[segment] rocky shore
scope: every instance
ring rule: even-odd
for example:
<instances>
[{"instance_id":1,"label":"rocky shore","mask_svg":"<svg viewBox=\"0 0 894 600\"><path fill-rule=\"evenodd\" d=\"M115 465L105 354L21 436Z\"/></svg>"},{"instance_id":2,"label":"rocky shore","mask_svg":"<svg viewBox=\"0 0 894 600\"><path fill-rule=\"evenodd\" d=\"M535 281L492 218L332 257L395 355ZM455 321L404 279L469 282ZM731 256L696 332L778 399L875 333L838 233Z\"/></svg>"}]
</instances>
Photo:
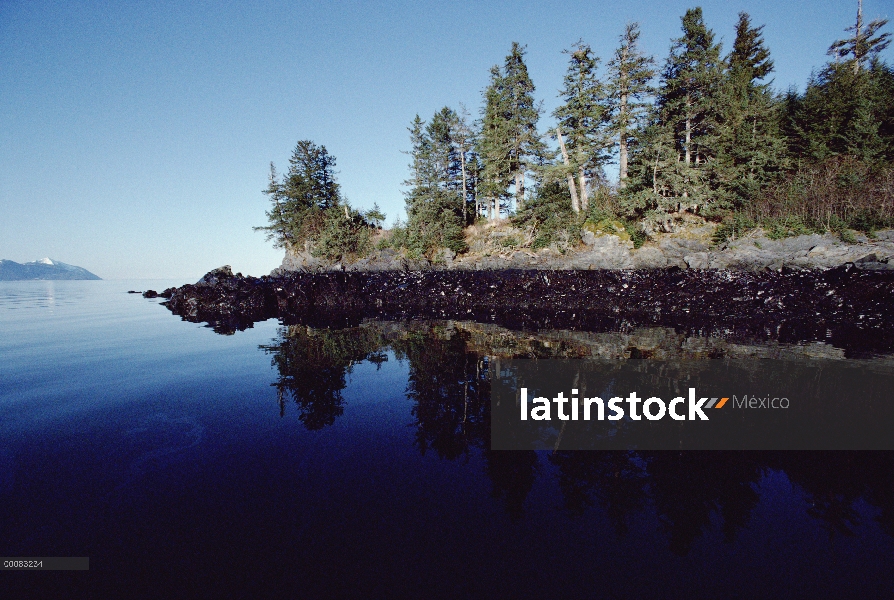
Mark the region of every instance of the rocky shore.
<instances>
[{"instance_id":1,"label":"rocky shore","mask_svg":"<svg viewBox=\"0 0 894 600\"><path fill-rule=\"evenodd\" d=\"M507 328L525 330L561 329L585 331L621 331L635 327L666 326L682 333L716 336L735 341L824 342L843 349L847 355L894 350L894 270L864 270L848 264L833 269L764 271L710 270L670 268L643 270L465 270L292 273L278 276L244 277L225 267L212 271L195 284L164 290L165 306L188 321L207 323L220 333L232 333L273 317L287 324L302 324L320 327L341 327L358 324L365 319L451 319L499 324Z\"/></svg>"},{"instance_id":2,"label":"rocky shore","mask_svg":"<svg viewBox=\"0 0 894 600\"><path fill-rule=\"evenodd\" d=\"M280 275L292 272L426 270L483 270L534 269L538 270L661 269L665 268L758 271L783 269L828 269L851 263L864 270L894 270L894 230L880 231L872 238L857 233L850 244L833 234L818 234L772 239L759 231L719 245L713 244L711 238L714 227L706 225L692 228L670 235L659 235L642 247L635 249L633 242L616 235L598 235L586 230L575 248L560 252L553 248L546 248L538 251L500 247L498 236L512 237L505 232L493 231L488 234L498 242L490 244L486 251L478 250L459 256L445 249L432 260L409 258L390 248L375 251L369 256L352 263L341 263L322 260L307 252L287 252L282 265L271 274Z\"/></svg>"}]
</instances>

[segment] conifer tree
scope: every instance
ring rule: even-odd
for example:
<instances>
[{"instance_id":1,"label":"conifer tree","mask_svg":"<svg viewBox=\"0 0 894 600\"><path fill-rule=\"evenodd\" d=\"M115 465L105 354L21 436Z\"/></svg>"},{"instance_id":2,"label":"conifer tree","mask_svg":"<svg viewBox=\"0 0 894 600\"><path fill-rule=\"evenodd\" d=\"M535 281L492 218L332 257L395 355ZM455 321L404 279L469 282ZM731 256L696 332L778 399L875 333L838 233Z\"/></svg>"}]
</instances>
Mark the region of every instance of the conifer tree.
<instances>
[{"instance_id":1,"label":"conifer tree","mask_svg":"<svg viewBox=\"0 0 894 600\"><path fill-rule=\"evenodd\" d=\"M503 80L503 89L506 95L505 107L509 110L504 116L508 124L510 159L510 171L514 180L516 207L521 208L524 202L524 187L526 174L544 153L545 147L537 130L537 124L541 110L534 100L533 95L535 88L529 76L524 59L525 48L513 41L511 50L505 61Z\"/></svg>"},{"instance_id":2,"label":"conifer tree","mask_svg":"<svg viewBox=\"0 0 894 600\"><path fill-rule=\"evenodd\" d=\"M508 123L504 116L508 110L503 77L498 66L494 65L490 72L490 83L484 93L485 104L483 110L478 141L478 152L482 160L481 180L479 190L486 203L485 211L489 219L494 220L499 218L501 204L508 199L507 189L510 184L511 175L510 164L510 138L508 130Z\"/></svg>"},{"instance_id":3,"label":"conifer tree","mask_svg":"<svg viewBox=\"0 0 894 600\"><path fill-rule=\"evenodd\" d=\"M526 173L542 158L544 146L537 131L540 109L533 100L534 86L528 74L524 59L524 48L514 41L510 53L506 58L502 71L497 65L491 68L491 81L485 92L485 104L482 115L479 152L483 162L482 191L489 201L488 211L491 218L499 218L500 206L510 198L507 188L513 185L516 207L523 206L525 190L524 185Z\"/></svg>"},{"instance_id":4,"label":"conifer tree","mask_svg":"<svg viewBox=\"0 0 894 600\"><path fill-rule=\"evenodd\" d=\"M609 75L608 87L610 100L610 132L617 140L619 152L619 189L623 189L627 184L629 157L629 146L652 104L647 100L654 90L649 84L656 74L653 58L642 53L638 46L638 40L640 35L638 23L627 24L624 32L620 37L620 45L611 61L608 63Z\"/></svg>"},{"instance_id":5,"label":"conifer tree","mask_svg":"<svg viewBox=\"0 0 894 600\"><path fill-rule=\"evenodd\" d=\"M440 248L449 248L457 252L464 247L462 230L464 203L462 196L461 162L455 140L454 128L457 121L457 114L446 106L426 124L417 115L409 129L411 136L412 178L404 183L410 187L406 195L408 221L407 228L407 244L410 250L420 255L432 253Z\"/></svg>"},{"instance_id":6,"label":"conifer tree","mask_svg":"<svg viewBox=\"0 0 894 600\"><path fill-rule=\"evenodd\" d=\"M599 59L592 54L591 48L581 40L564 53L569 54L569 64L560 96L565 102L552 113L557 120L556 135L558 140L575 212L579 210L586 212L588 207L587 180L594 177L602 178L602 165L607 161L609 141L605 127L608 117L608 110L606 105L605 86L599 81L596 71ZM574 181L575 175L578 181L578 190Z\"/></svg>"},{"instance_id":7,"label":"conifer tree","mask_svg":"<svg viewBox=\"0 0 894 600\"><path fill-rule=\"evenodd\" d=\"M760 192L770 182L782 175L786 160L786 149L780 126L780 105L774 98L768 82L760 83L773 71L773 62L761 34L763 26L753 28L748 13L740 12L733 47L726 59L727 69L718 103L721 109L718 118L715 144L716 160L712 166L713 185L717 194L735 205L740 205Z\"/></svg>"},{"instance_id":8,"label":"conifer tree","mask_svg":"<svg viewBox=\"0 0 894 600\"><path fill-rule=\"evenodd\" d=\"M804 95L790 94L787 100L786 125L790 148L801 156L817 162L836 156L847 155L866 162L894 159L894 104L891 99L894 88L894 70L880 59L878 52L889 44L889 34L877 31L886 24L886 20L875 20L864 28L862 21L862 11L858 10L857 25L846 30L854 32L854 37L834 43L830 51L837 58L810 78ZM851 56L851 60L841 61L845 56Z\"/></svg>"},{"instance_id":9,"label":"conifer tree","mask_svg":"<svg viewBox=\"0 0 894 600\"><path fill-rule=\"evenodd\" d=\"M885 19L876 19L863 26L862 0L858 0L858 9L855 26L845 29L853 33L852 37L837 41L831 45L828 51L829 55L835 56L836 60L850 56L851 68L856 75L864 68L864 64L890 45L890 33L875 34L889 21Z\"/></svg>"},{"instance_id":10,"label":"conifer tree","mask_svg":"<svg viewBox=\"0 0 894 600\"><path fill-rule=\"evenodd\" d=\"M705 202L708 196L705 174L699 172L706 162L712 159L715 150L712 146L716 122L715 101L722 75L719 44L714 44L714 35L704 22L701 8L688 9L682 20L683 35L674 41L662 75L658 96L658 104L661 124L670 130L681 164L665 182L668 192L674 196L688 199L681 208L696 206Z\"/></svg>"}]
</instances>

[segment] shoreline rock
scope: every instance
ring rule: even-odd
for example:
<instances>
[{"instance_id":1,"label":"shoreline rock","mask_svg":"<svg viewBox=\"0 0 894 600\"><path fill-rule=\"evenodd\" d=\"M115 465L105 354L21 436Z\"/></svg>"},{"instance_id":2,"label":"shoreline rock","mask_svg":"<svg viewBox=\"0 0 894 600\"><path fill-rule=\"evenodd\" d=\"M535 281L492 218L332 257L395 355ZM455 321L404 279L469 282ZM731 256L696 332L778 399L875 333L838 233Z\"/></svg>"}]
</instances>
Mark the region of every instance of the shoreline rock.
<instances>
[{"instance_id":1,"label":"shoreline rock","mask_svg":"<svg viewBox=\"0 0 894 600\"><path fill-rule=\"evenodd\" d=\"M894 270L894 230L879 231L873 240L861 235L856 243L845 243L833 234L812 234L773 240L758 232L712 248L706 232L660 235L653 241L636 250L632 242L615 235L595 235L585 229L578 250L563 253L550 249L539 250L519 249L492 255L458 255L446 249L438 253L434 260L409 258L390 248L375 251L369 256L349 264L333 263L314 257L307 250L297 253L287 252L281 266L270 274L276 276L297 272L355 271L363 272L447 270L495 270L518 269L543 270L611 270L676 268L706 270L777 271L783 268L798 269L826 269L838 267L851 263L863 270Z\"/></svg>"},{"instance_id":2,"label":"shoreline rock","mask_svg":"<svg viewBox=\"0 0 894 600\"><path fill-rule=\"evenodd\" d=\"M283 324L307 324L326 327L343 327L369 318L398 320L423 318L467 320L494 323L520 330L565 329L588 331L616 331L635 326L660 326L737 340L777 340L781 342L827 341L852 353L894 350L894 271L862 270L851 264L828 270L735 271L668 268L645 270L486 270L464 271L453 270L292 273L276 277L243 277L227 268L215 269L196 284L168 289L158 295L167 298L164 306L187 321L206 323L220 333L233 333L270 318L278 318Z\"/></svg>"}]
</instances>

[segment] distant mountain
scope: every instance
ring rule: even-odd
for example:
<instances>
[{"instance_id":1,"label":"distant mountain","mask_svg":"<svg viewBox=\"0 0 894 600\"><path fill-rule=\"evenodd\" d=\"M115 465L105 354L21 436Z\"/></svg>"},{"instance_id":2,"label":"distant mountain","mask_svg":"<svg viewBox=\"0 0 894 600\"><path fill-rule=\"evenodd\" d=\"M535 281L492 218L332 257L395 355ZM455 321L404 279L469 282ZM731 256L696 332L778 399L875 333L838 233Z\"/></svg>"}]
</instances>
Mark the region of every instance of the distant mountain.
<instances>
[{"instance_id":1,"label":"distant mountain","mask_svg":"<svg viewBox=\"0 0 894 600\"><path fill-rule=\"evenodd\" d=\"M5 280L100 280L101 278L83 268L71 265L47 258L22 264L9 260L0 260L0 281Z\"/></svg>"}]
</instances>

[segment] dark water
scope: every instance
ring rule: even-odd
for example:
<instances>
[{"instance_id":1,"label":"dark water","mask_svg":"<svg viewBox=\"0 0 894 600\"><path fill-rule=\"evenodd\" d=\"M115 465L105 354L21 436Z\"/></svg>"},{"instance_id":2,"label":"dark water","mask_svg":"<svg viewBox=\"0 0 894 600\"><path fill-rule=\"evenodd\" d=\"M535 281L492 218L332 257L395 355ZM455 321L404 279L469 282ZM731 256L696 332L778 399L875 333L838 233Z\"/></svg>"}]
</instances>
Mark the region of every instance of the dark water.
<instances>
[{"instance_id":1,"label":"dark water","mask_svg":"<svg viewBox=\"0 0 894 600\"><path fill-rule=\"evenodd\" d=\"M894 596L894 454L874 452L498 452L490 450L489 372L498 356L597 356L606 358L811 357L845 360L842 350L831 345L740 344L658 328L605 332L517 332L473 322L369 322L347 329L317 329L268 321L228 337L177 318L155 302L124 293L129 289L162 288L181 282L5 282L0 285L0 550L4 556L90 556L90 572L0 573L0 597L188 598L321 597L396 597L881 598Z\"/></svg>"}]
</instances>

